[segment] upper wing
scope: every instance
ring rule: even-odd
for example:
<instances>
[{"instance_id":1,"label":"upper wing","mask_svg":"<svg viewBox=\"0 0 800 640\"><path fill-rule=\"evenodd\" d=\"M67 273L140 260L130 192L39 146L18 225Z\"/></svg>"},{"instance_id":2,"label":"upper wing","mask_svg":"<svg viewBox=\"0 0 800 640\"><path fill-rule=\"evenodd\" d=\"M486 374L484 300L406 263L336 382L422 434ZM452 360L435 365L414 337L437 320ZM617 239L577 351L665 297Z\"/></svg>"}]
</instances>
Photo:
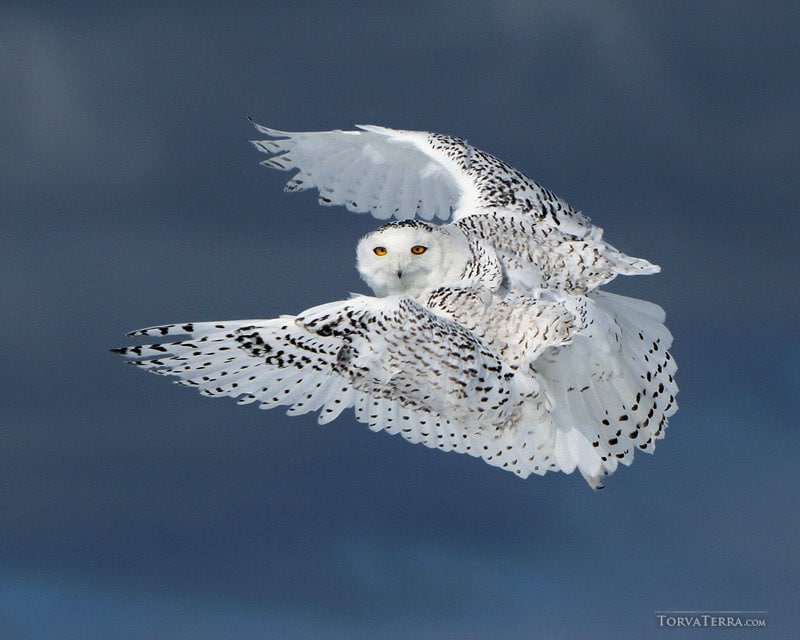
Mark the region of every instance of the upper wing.
<instances>
[{"instance_id":1,"label":"upper wing","mask_svg":"<svg viewBox=\"0 0 800 640\"><path fill-rule=\"evenodd\" d=\"M531 214L582 236L591 226L586 218L552 193L496 157L475 148L459 138L433 133L396 130L379 126L359 125L360 131L288 132L268 128L254 123L257 129L271 138L252 142L258 149L271 157L261 163L270 168L298 171L286 185L287 192L316 188L320 191L319 203L325 205L343 205L353 212L369 212L379 219L420 217L425 220L459 218L482 210L499 209Z\"/></svg>"}]
</instances>

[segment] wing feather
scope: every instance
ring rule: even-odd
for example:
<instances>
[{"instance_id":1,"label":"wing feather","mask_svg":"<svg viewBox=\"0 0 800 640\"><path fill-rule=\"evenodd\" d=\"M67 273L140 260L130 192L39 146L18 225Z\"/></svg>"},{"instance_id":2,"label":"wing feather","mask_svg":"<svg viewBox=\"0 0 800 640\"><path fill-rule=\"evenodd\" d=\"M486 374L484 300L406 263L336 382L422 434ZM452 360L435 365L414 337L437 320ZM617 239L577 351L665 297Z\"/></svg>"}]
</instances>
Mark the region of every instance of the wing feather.
<instances>
[{"instance_id":1,"label":"wing feather","mask_svg":"<svg viewBox=\"0 0 800 640\"><path fill-rule=\"evenodd\" d=\"M624 254L602 240L602 230L560 198L503 161L453 136L425 132L396 130L372 125L358 125L358 131L284 132L254 124L258 131L271 137L252 143L270 157L262 162L266 167L298 171L286 185L289 191L318 188L322 205L342 205L354 212L368 212L380 220L417 218L444 221L452 218L470 238L476 235L495 249L508 275L511 289L526 292L535 287L555 288L584 294L619 275L655 274L660 268L643 259Z\"/></svg>"},{"instance_id":2,"label":"wing feather","mask_svg":"<svg viewBox=\"0 0 800 640\"><path fill-rule=\"evenodd\" d=\"M384 430L434 448L469 452L475 443L491 437L506 422L514 418L514 372L485 344L456 322L436 315L410 298L360 298L313 307L296 317L236 322L168 325L133 332L132 336L185 336L180 340L139 345L116 350L135 365L161 375L175 376L182 385L192 386L205 396L237 398L240 403L257 403L262 408L286 406L290 416L315 411L321 424L328 423L348 408L353 408L357 419L375 430Z\"/></svg>"},{"instance_id":3,"label":"wing feather","mask_svg":"<svg viewBox=\"0 0 800 640\"><path fill-rule=\"evenodd\" d=\"M660 268L643 259L627 256L603 240L601 228L588 226L581 230L573 229L568 233L562 227L552 226L515 212L491 211L466 217L454 223L471 241L483 243L493 248L506 276L507 286L511 290L525 292L541 288L581 293L592 290L612 280L618 275L644 275L658 272Z\"/></svg>"},{"instance_id":4,"label":"wing feather","mask_svg":"<svg viewBox=\"0 0 800 640\"><path fill-rule=\"evenodd\" d=\"M427 132L398 130L372 125L358 125L358 131L286 132L254 124L257 130L270 138L253 142L257 149L270 157L261 163L269 168L299 171L287 184L288 191L318 188L322 205L342 205L355 212L368 211L380 219L419 217L426 220L458 219L481 211L496 209L528 214L551 225L564 227L566 233L584 234L591 226L587 219L554 194L498 158L473 147L460 138ZM404 167L405 174L399 194L390 186L396 175L391 170L372 174L374 167L383 165ZM362 181L364 175L381 175L382 182Z\"/></svg>"},{"instance_id":5,"label":"wing feather","mask_svg":"<svg viewBox=\"0 0 800 640\"><path fill-rule=\"evenodd\" d=\"M289 415L317 412L319 422L325 425L348 408L373 431L383 430L427 447L470 454L523 477L553 470L580 471L593 487L602 487L602 478L622 464L629 465L637 448L651 453L676 408L675 363L668 352L672 337L663 325L663 311L655 305L599 291L583 296L543 291L539 298L512 294L490 305L475 289L442 288L432 295L427 307L407 298L360 298L321 305L297 315L268 320L167 325L136 331L130 335L157 338L158 342L119 349L133 364L157 374L172 376L210 397L227 396L265 408L285 406ZM159 339L179 335L185 338L166 342Z\"/></svg>"},{"instance_id":6,"label":"wing feather","mask_svg":"<svg viewBox=\"0 0 800 640\"><path fill-rule=\"evenodd\" d=\"M630 465L636 448L652 453L656 439L662 438L669 418L676 410L677 385L674 378L675 364L668 351L672 338L663 324L663 311L655 305L605 292L594 292L584 299L587 303L583 318L584 328L579 330L570 343L547 353L537 364L537 369L553 400L552 416L559 425L559 441L573 429L576 433L557 446L562 469L568 456L577 456L574 460L582 471L591 468L596 457L600 457L604 475L614 472L618 463ZM574 438L578 436L592 447L588 450Z\"/></svg>"}]
</instances>

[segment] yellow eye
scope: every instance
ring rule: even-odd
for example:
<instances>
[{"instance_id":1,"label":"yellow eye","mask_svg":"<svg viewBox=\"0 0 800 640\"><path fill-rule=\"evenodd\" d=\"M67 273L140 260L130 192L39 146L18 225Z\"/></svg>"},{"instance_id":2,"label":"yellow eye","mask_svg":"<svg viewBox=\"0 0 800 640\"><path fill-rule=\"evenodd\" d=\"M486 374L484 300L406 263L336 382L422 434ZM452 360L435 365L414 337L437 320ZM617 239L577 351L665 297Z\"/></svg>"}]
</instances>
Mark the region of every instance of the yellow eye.
<instances>
[{"instance_id":1,"label":"yellow eye","mask_svg":"<svg viewBox=\"0 0 800 640\"><path fill-rule=\"evenodd\" d=\"M420 245L416 245L411 248L411 250L412 254L416 255L420 255L424 253L427 249L427 247Z\"/></svg>"},{"instance_id":2,"label":"yellow eye","mask_svg":"<svg viewBox=\"0 0 800 640\"><path fill-rule=\"evenodd\" d=\"M387 250L385 247L379 246L373 249L374 253L379 256L383 256L387 254Z\"/></svg>"}]
</instances>

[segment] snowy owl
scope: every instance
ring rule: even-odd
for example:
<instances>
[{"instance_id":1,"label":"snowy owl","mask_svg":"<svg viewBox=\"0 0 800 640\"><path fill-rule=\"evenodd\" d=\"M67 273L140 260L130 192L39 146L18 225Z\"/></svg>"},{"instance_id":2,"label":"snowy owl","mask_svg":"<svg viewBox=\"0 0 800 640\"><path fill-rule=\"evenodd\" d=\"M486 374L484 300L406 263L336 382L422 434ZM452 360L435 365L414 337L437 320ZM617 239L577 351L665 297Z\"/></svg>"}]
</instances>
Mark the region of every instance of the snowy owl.
<instances>
[{"instance_id":1,"label":"snowy owl","mask_svg":"<svg viewBox=\"0 0 800 640\"><path fill-rule=\"evenodd\" d=\"M652 452L676 409L675 363L668 351L672 340L660 306L598 290L617 275L651 274L660 269L647 261L625 255L603 241L601 230L555 195L500 160L455 137L362 125L359 131L285 132L255 125L268 138L253 143L270 157L261 163L274 169L297 170L285 190L319 189L320 204L339 205L386 220L396 218L363 237L356 248L357 268L375 296L355 296L275 319L173 324L134 331L129 336L156 336L159 342L115 349L137 367L177 378L177 384L195 387L206 396L228 396L266 408L286 406L290 416L317 410L319 423L327 423L351 407L358 421L429 447L466 453L521 476L577 469L594 489L621 464L630 465L636 449Z\"/></svg>"}]
</instances>

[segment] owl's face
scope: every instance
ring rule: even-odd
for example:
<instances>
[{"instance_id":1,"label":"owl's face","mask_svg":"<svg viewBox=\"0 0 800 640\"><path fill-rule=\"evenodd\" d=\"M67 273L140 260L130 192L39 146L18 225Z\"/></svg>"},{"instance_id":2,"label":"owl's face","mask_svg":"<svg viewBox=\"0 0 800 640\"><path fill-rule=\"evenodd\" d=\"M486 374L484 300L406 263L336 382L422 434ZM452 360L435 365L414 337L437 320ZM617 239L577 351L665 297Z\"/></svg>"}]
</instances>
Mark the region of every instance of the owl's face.
<instances>
[{"instance_id":1,"label":"owl's face","mask_svg":"<svg viewBox=\"0 0 800 640\"><path fill-rule=\"evenodd\" d=\"M389 223L362 238L357 246L357 266L361 276L377 296L400 295L416 298L435 288L456 283L471 255L467 242L460 231L456 234L445 228L414 220Z\"/></svg>"}]
</instances>

